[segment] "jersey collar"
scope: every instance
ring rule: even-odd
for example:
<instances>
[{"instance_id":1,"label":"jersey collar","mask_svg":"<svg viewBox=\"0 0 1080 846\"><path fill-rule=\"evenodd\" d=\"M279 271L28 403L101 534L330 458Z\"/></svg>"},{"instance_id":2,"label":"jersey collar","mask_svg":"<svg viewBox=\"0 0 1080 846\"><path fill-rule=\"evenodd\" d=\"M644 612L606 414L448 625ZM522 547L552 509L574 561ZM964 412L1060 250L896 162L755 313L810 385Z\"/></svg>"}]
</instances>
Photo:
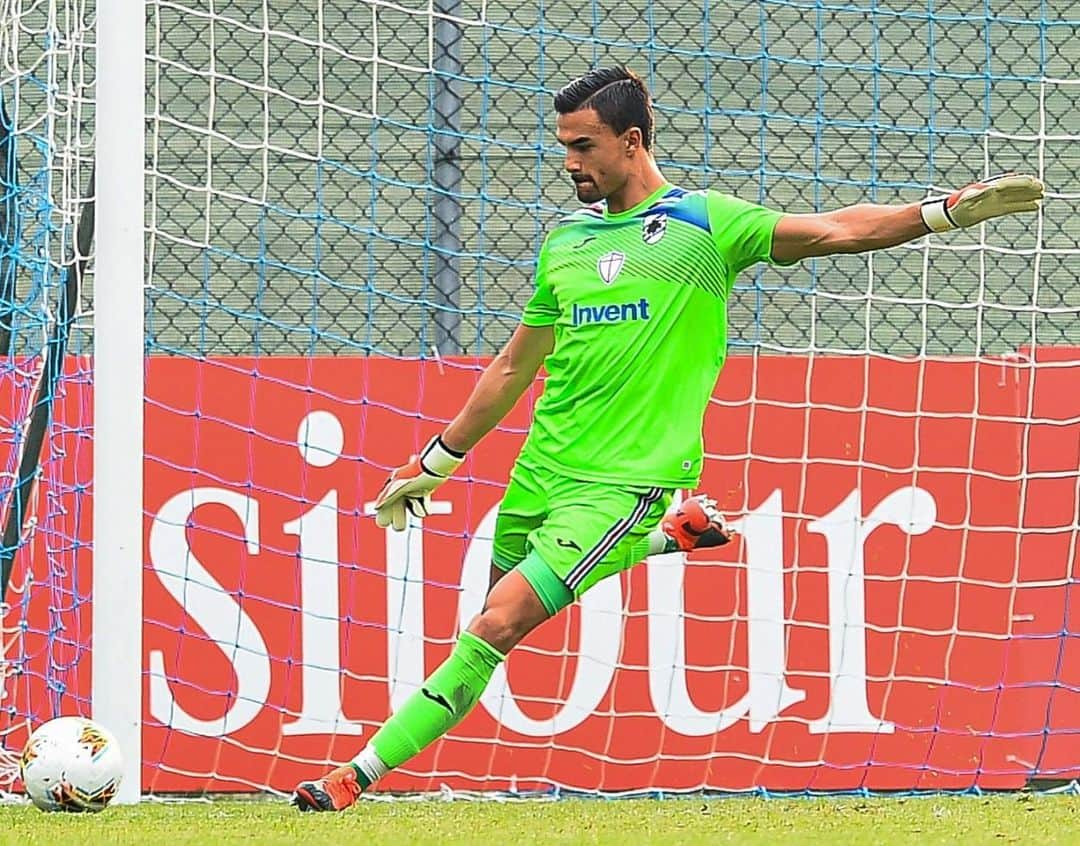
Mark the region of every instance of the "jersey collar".
<instances>
[{"instance_id":1,"label":"jersey collar","mask_svg":"<svg viewBox=\"0 0 1080 846\"><path fill-rule=\"evenodd\" d=\"M613 213L609 212L605 203L603 211L604 219L617 219L633 216L654 203L669 192L673 190L674 186L666 181L661 187L633 207L618 213Z\"/></svg>"}]
</instances>

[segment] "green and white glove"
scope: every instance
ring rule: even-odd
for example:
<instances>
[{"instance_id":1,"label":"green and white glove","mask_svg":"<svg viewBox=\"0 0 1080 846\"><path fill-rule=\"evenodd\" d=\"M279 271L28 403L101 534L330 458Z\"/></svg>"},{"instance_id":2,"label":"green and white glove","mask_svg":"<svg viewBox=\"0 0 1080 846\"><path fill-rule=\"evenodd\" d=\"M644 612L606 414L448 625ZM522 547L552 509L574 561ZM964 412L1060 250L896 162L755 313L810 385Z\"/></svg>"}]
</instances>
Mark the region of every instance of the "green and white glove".
<instances>
[{"instance_id":1,"label":"green and white glove","mask_svg":"<svg viewBox=\"0 0 1080 846\"><path fill-rule=\"evenodd\" d=\"M1038 210L1044 195L1044 184L1033 176L1020 174L1005 174L967 185L947 196L932 198L923 202L920 210L923 221L931 232L943 232L960 227L969 227L990 219L1004 215Z\"/></svg>"}]
</instances>

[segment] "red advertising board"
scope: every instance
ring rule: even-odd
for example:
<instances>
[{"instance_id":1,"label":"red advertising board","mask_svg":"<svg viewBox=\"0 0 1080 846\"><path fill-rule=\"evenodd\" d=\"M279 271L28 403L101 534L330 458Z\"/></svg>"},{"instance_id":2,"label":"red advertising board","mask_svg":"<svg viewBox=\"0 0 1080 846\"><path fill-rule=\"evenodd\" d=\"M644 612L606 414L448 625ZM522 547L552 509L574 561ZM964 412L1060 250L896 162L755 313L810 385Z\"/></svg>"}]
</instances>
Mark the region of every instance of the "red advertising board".
<instances>
[{"instance_id":1,"label":"red advertising board","mask_svg":"<svg viewBox=\"0 0 1080 846\"><path fill-rule=\"evenodd\" d=\"M702 484L737 521L739 540L719 551L655 559L595 589L581 605L541 627L510 658L475 711L448 736L380 784L386 789L532 789L556 784L580 790L1005 788L1080 773L1080 624L1076 519L1080 432L1080 362L1075 350L1038 350L1038 355L984 362L815 356L733 357L724 370L706 421L707 466ZM483 362L325 358L149 359L145 467L144 788L156 791L281 789L355 754L389 713L450 651L456 632L483 601L493 515L528 421L529 396L438 493L436 511L419 530L400 535L378 529L366 510L390 468L416 450L457 412ZM89 523L89 498L74 491L89 484L89 387L68 391L53 447L72 459L50 462L38 508L54 510L16 566L34 572L36 585L7 617L32 621L17 646L28 672L7 680L8 700L22 713L40 714L61 681L71 710L89 690L89 608ZM57 597L65 612L62 638L55 623Z\"/></svg>"}]
</instances>

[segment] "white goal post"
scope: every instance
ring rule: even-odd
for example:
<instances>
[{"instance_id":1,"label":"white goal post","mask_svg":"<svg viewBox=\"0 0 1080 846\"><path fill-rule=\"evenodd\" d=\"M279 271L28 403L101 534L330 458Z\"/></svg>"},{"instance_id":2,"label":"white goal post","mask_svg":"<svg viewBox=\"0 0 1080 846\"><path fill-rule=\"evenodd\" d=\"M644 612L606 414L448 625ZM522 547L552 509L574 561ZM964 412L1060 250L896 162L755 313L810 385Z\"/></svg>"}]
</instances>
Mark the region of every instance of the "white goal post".
<instances>
[{"instance_id":1,"label":"white goal post","mask_svg":"<svg viewBox=\"0 0 1080 846\"><path fill-rule=\"evenodd\" d=\"M94 518L92 715L113 731L124 754L125 772L115 802L137 802L142 794L143 589L143 477L145 181L145 40L146 0L105 0L97 8L96 93L96 284L94 288Z\"/></svg>"}]
</instances>

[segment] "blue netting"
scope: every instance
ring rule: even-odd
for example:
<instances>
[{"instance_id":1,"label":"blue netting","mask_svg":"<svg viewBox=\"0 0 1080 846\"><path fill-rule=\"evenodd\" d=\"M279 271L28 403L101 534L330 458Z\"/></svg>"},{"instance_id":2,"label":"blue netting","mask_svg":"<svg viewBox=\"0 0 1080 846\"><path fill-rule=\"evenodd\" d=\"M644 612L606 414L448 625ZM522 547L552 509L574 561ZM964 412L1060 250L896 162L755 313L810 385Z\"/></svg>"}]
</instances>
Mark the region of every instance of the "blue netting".
<instances>
[{"instance_id":1,"label":"blue netting","mask_svg":"<svg viewBox=\"0 0 1080 846\"><path fill-rule=\"evenodd\" d=\"M4 619L3 744L18 744L22 729L59 713L89 713L89 662L84 660L89 644L89 512L85 495L91 480L89 444L90 400L89 335L69 330L72 311L62 305L75 251L75 224L89 180L92 111L87 83L92 56L85 46L94 40L78 12L56 19L41 5L25 8L14 6L5 13L0 38L5 64L0 91L5 110L3 240L0 273L0 443L0 559L12 573L5 599L10 608ZM51 349L52 373L37 387ZM40 460L31 460L40 442Z\"/></svg>"},{"instance_id":2,"label":"blue netting","mask_svg":"<svg viewBox=\"0 0 1080 846\"><path fill-rule=\"evenodd\" d=\"M425 6L381 10L375 31L352 20L348 4L324 3L322 29L306 8L233 2L219 9L212 39L198 3L159 7L154 19L155 116L151 121L156 192L149 344L167 353L329 352L424 356L440 351L491 352L506 339L530 290L533 261L546 226L574 201L553 139L551 93L595 64L625 62L645 75L657 100L659 157L669 178L691 187L712 186L788 211L824 210L859 201L901 202L1011 168L1039 172L1054 193L1077 194L1074 130L1068 119L1080 100L1078 77L1080 23L1071 4L745 2L689 8L656 1L630 8L613 3L455 4L460 23L431 27ZM731 310L733 347L978 355L1007 352L1029 343L1076 343L1079 304L1068 265L1079 241L1069 226L1076 199L1047 206L1037 286L1030 253L1036 246L1031 220L996 223L986 233L987 266L969 260L979 234L957 234L875 257L824 258L791 271L761 270L743 277ZM270 27L268 68L261 65L263 25ZM198 71L212 59L221 73L216 80Z\"/></svg>"},{"instance_id":3,"label":"blue netting","mask_svg":"<svg viewBox=\"0 0 1080 846\"><path fill-rule=\"evenodd\" d=\"M442 6L454 19L436 26L427 4L363 6L338 0L316 3L190 0L150 6L147 113L148 353L162 358L225 355L264 357L374 354L426 358L435 351L490 354L506 340L531 289L534 258L548 223L574 202L552 134L551 94L569 79L598 64L627 63L644 74L657 99L659 160L670 178L689 187L711 186L788 211L823 210L860 201L908 202L988 173L1014 169L1038 173L1053 192L1037 227L1019 218L876 256L821 259L789 271L762 269L742 277L730 309L734 349L985 356L1033 345L1080 344L1080 294L1076 285L1080 156L1075 118L1080 101L1080 19L1072 2L807 3L760 0L689 7L671 2L463 2ZM55 310L86 172L90 108L82 93L90 56L72 18L69 32L51 32L45 7L19 15L24 37L3 82L17 137L15 201L16 283L0 310L13 332L15 355L0 359L4 471L0 500L9 493L32 384ZM87 579L82 563L89 529L81 498L88 485L86 360L72 357L44 459L38 523L16 566L7 656L9 671L34 675L1 705L15 722L86 708ZM88 353L87 335L76 332L68 352ZM221 475L215 483L252 484Z\"/></svg>"}]
</instances>

